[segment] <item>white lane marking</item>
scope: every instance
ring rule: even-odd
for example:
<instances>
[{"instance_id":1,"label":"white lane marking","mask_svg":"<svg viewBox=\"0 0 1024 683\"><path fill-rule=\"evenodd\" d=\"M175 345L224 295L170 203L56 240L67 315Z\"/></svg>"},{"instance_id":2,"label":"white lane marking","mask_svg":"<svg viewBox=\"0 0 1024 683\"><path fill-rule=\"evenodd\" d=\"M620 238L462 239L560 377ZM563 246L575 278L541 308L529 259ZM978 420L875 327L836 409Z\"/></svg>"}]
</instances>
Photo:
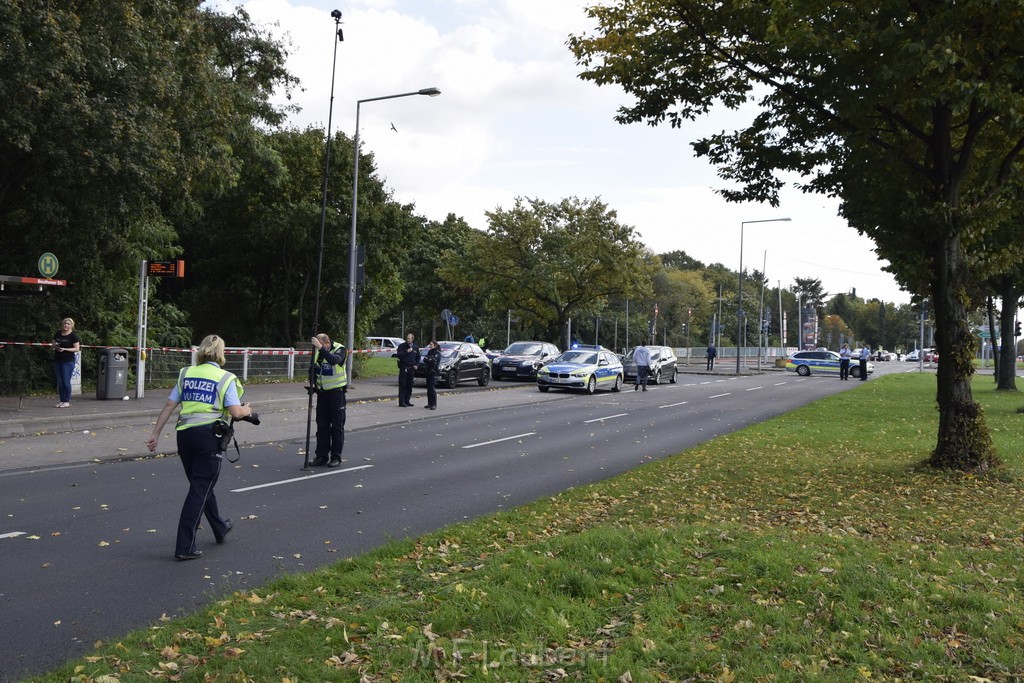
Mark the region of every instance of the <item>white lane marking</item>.
<instances>
[{"instance_id":1,"label":"white lane marking","mask_svg":"<svg viewBox=\"0 0 1024 683\"><path fill-rule=\"evenodd\" d=\"M704 381L699 383L702 385L710 384L713 382L709 381Z\"/></svg>"},{"instance_id":2,"label":"white lane marking","mask_svg":"<svg viewBox=\"0 0 1024 683\"><path fill-rule=\"evenodd\" d=\"M583 425L595 422L599 422L619 417L625 416L628 414L626 413L617 414L608 416L584 421Z\"/></svg>"},{"instance_id":3,"label":"white lane marking","mask_svg":"<svg viewBox=\"0 0 1024 683\"><path fill-rule=\"evenodd\" d=\"M731 392L726 392L728 393L724 393L710 396L707 398L712 399L726 396L731 395Z\"/></svg>"},{"instance_id":4,"label":"white lane marking","mask_svg":"<svg viewBox=\"0 0 1024 683\"><path fill-rule=\"evenodd\" d=\"M305 481L316 478L344 473L371 468L374 465L364 465L342 469L332 470L326 472L273 482L253 486L230 490L231 493L242 492L302 481Z\"/></svg>"},{"instance_id":5,"label":"white lane marking","mask_svg":"<svg viewBox=\"0 0 1024 683\"><path fill-rule=\"evenodd\" d=\"M687 401L683 401L677 403L669 404L660 406L661 409L684 405L688 403Z\"/></svg>"},{"instance_id":6,"label":"white lane marking","mask_svg":"<svg viewBox=\"0 0 1024 683\"><path fill-rule=\"evenodd\" d=\"M746 391L750 391L759 390L763 388L762 386L759 386L755 387L747 388Z\"/></svg>"},{"instance_id":7,"label":"white lane marking","mask_svg":"<svg viewBox=\"0 0 1024 683\"><path fill-rule=\"evenodd\" d=\"M474 444L467 445L462 447L464 449L469 449L493 444L516 439L536 434L536 432L530 432L517 435Z\"/></svg>"},{"instance_id":8,"label":"white lane marking","mask_svg":"<svg viewBox=\"0 0 1024 683\"><path fill-rule=\"evenodd\" d=\"M783 381L785 382L779 382L774 384L774 386L781 386L787 383L787 382Z\"/></svg>"},{"instance_id":9,"label":"white lane marking","mask_svg":"<svg viewBox=\"0 0 1024 683\"><path fill-rule=\"evenodd\" d=\"M0 534L0 539L11 538L17 537L25 534L27 532L23 532L17 531L19 532L12 532Z\"/></svg>"}]
</instances>

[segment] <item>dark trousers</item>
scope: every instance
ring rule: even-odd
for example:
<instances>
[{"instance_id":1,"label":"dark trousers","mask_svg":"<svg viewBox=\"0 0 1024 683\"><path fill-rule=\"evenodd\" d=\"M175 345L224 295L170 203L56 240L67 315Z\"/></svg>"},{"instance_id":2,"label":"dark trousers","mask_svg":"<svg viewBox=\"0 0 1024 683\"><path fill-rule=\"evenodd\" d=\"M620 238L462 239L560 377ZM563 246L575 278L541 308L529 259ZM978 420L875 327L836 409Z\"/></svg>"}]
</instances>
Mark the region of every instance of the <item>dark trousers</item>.
<instances>
[{"instance_id":1,"label":"dark trousers","mask_svg":"<svg viewBox=\"0 0 1024 683\"><path fill-rule=\"evenodd\" d=\"M437 375L433 373L429 373L426 379L426 386L428 406L436 407L437 403L436 383L437 379Z\"/></svg>"},{"instance_id":2,"label":"dark trousers","mask_svg":"<svg viewBox=\"0 0 1024 683\"><path fill-rule=\"evenodd\" d=\"M340 460L344 445L346 416L346 392L340 389L317 392L316 421L317 425L315 455L317 460L321 461L330 460Z\"/></svg>"},{"instance_id":3,"label":"dark trousers","mask_svg":"<svg viewBox=\"0 0 1024 683\"><path fill-rule=\"evenodd\" d=\"M868 373L867 370L867 365L868 361L865 359L859 359L860 375L860 381L866 381Z\"/></svg>"},{"instance_id":4,"label":"dark trousers","mask_svg":"<svg viewBox=\"0 0 1024 683\"><path fill-rule=\"evenodd\" d=\"M645 392L647 389L648 380L650 373L650 367L645 365L638 365L637 370L637 375L636 384L642 387Z\"/></svg>"},{"instance_id":5,"label":"dark trousers","mask_svg":"<svg viewBox=\"0 0 1024 683\"><path fill-rule=\"evenodd\" d=\"M59 402L70 402L71 398L71 381L75 366L75 361L70 362L54 362L54 366L57 384Z\"/></svg>"},{"instance_id":6,"label":"dark trousers","mask_svg":"<svg viewBox=\"0 0 1024 683\"><path fill-rule=\"evenodd\" d=\"M848 380L849 372L849 367L850 363L849 359L842 358L840 361L840 380Z\"/></svg>"},{"instance_id":7,"label":"dark trousers","mask_svg":"<svg viewBox=\"0 0 1024 683\"><path fill-rule=\"evenodd\" d=\"M399 405L406 405L411 403L414 377L414 368L410 366L400 368L399 375Z\"/></svg>"},{"instance_id":8,"label":"dark trousers","mask_svg":"<svg viewBox=\"0 0 1024 683\"><path fill-rule=\"evenodd\" d=\"M715 362L715 357L713 356L708 356L707 359L706 370L711 371L709 370L713 370Z\"/></svg>"},{"instance_id":9,"label":"dark trousers","mask_svg":"<svg viewBox=\"0 0 1024 683\"><path fill-rule=\"evenodd\" d=\"M179 457L189 483L189 490L181 511L178 528L175 555L185 555L194 552L198 527L204 513L216 539L222 539L226 532L226 521L220 516L214 491L221 470L222 456L218 451L218 439L214 436L212 425L203 425L176 431Z\"/></svg>"}]
</instances>

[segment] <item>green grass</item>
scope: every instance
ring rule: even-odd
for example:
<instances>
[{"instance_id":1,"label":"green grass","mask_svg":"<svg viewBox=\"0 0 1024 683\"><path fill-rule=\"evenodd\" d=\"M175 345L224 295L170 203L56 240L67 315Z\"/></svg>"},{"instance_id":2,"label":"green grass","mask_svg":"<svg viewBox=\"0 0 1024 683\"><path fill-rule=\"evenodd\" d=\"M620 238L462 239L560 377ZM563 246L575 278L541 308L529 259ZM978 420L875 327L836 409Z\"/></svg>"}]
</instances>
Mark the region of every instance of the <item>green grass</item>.
<instances>
[{"instance_id":1,"label":"green grass","mask_svg":"<svg viewBox=\"0 0 1024 683\"><path fill-rule=\"evenodd\" d=\"M356 355L353 368L355 379L369 379L383 377L397 377L398 373L395 359Z\"/></svg>"},{"instance_id":2,"label":"green grass","mask_svg":"<svg viewBox=\"0 0 1024 683\"><path fill-rule=\"evenodd\" d=\"M933 471L921 465L935 442L937 415L934 406L934 375L901 374L886 377L597 485L582 487L520 508L384 547L308 575L288 576L258 591L231 595L202 612L100 645L94 656L66 666L41 680L119 680L388 681L555 681L684 681L1020 680L1024 673L1024 581L1019 572L1024 556L1024 511L1021 506L1022 396L996 393L987 377L973 385L1006 468L985 476Z\"/></svg>"}]
</instances>

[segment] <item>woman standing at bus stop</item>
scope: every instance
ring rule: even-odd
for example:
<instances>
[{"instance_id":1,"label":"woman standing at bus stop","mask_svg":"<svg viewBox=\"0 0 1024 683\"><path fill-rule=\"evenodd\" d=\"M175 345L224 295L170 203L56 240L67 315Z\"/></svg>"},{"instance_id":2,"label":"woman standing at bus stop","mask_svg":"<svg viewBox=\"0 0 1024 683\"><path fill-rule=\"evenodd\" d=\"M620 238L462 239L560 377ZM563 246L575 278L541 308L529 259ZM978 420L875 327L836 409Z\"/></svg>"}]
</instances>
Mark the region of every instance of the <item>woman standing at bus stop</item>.
<instances>
[{"instance_id":1,"label":"woman standing at bus stop","mask_svg":"<svg viewBox=\"0 0 1024 683\"><path fill-rule=\"evenodd\" d=\"M58 391L58 403L54 407L61 408L70 408L71 392L71 382L76 364L76 355L80 350L80 339L74 331L74 319L66 318L62 321L61 329L56 332L53 339L54 357L54 366Z\"/></svg>"}]
</instances>

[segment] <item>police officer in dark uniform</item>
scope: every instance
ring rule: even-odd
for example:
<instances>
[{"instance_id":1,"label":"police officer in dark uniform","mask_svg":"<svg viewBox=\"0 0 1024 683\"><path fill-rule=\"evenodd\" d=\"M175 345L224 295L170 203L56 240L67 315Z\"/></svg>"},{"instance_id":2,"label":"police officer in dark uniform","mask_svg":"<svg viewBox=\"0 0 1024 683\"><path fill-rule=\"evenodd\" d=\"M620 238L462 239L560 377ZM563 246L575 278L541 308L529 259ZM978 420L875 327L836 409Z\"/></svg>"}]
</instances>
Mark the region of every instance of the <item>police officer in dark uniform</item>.
<instances>
[{"instance_id":1,"label":"police officer in dark uniform","mask_svg":"<svg viewBox=\"0 0 1024 683\"><path fill-rule=\"evenodd\" d=\"M340 466L345 437L347 377L346 367L347 349L340 343L332 342L328 335L321 333L311 339L314 349L313 370L317 397L316 418L317 424L315 458L309 465L335 467Z\"/></svg>"},{"instance_id":2,"label":"police officer in dark uniform","mask_svg":"<svg viewBox=\"0 0 1024 683\"><path fill-rule=\"evenodd\" d=\"M217 543L223 543L233 526L230 520L221 517L213 490L221 471L222 455L220 441L215 432L217 422L229 418L259 422L251 407L240 402L244 389L235 375L221 368L225 363L225 343L218 335L209 335L201 342L196 353L196 364L180 371L178 380L157 420L155 427L146 443L151 453L156 451L162 429L180 402L181 406L176 428L178 454L189 482L189 491L181 511L177 534L175 557L179 560L199 559L203 553L196 548L196 535L201 519L205 515Z\"/></svg>"},{"instance_id":3,"label":"police officer in dark uniform","mask_svg":"<svg viewBox=\"0 0 1024 683\"><path fill-rule=\"evenodd\" d=\"M396 351L399 373L399 392L398 401L400 407L412 407L411 402L414 374L419 361L419 349L414 343L415 336L410 332L406 337L406 341L399 345Z\"/></svg>"},{"instance_id":4,"label":"police officer in dark uniform","mask_svg":"<svg viewBox=\"0 0 1024 683\"><path fill-rule=\"evenodd\" d=\"M440 348L436 340L432 339L428 345L428 350L424 359L424 363L427 369L427 396L428 404L425 408L431 410L436 410L437 402L436 382L439 375L439 370L441 358Z\"/></svg>"}]
</instances>

